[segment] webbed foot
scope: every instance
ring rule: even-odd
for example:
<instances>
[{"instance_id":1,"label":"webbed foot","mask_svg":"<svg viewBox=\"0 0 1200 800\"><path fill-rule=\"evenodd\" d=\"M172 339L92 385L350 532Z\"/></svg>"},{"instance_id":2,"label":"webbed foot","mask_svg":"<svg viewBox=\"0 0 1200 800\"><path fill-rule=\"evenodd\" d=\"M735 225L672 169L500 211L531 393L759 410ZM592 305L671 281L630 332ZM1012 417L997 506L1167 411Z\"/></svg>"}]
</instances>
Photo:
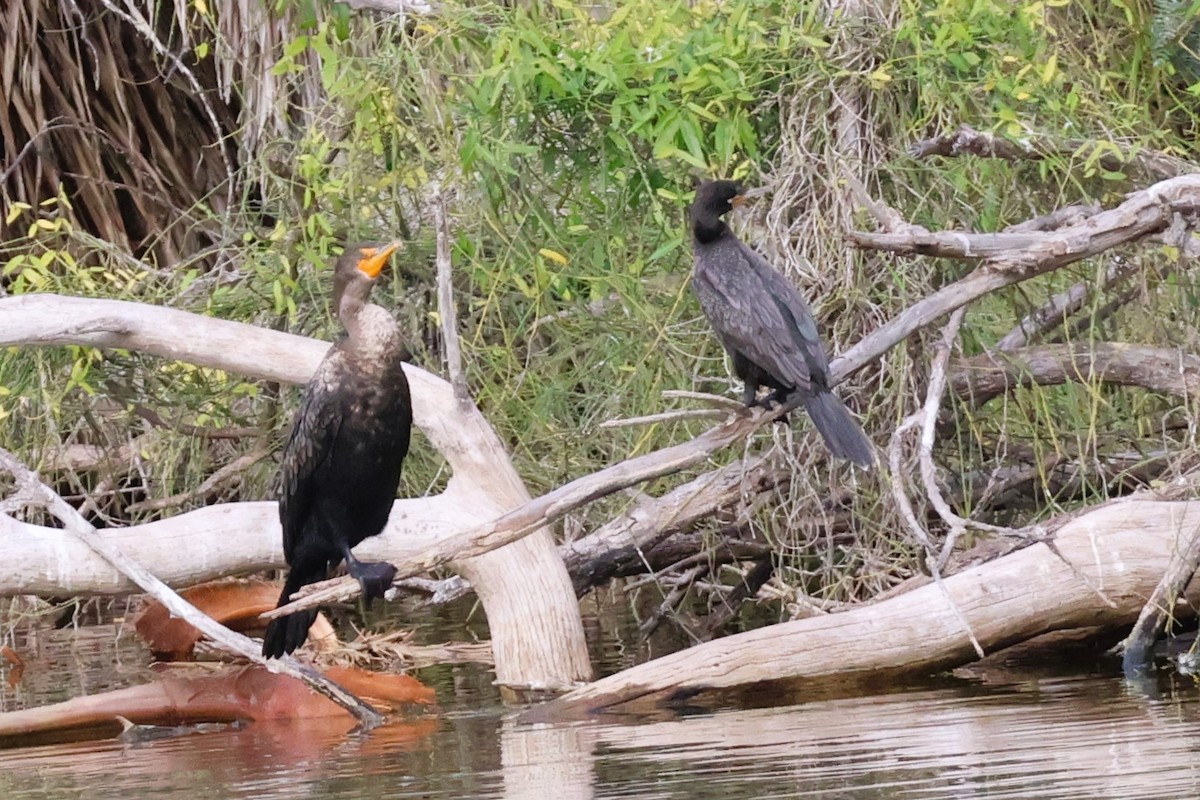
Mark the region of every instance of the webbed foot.
<instances>
[{"instance_id":1,"label":"webbed foot","mask_svg":"<svg viewBox=\"0 0 1200 800\"><path fill-rule=\"evenodd\" d=\"M362 591L366 608L369 609L374 598L382 598L391 586L397 571L395 566L387 562L365 562L357 561L347 566L348 572L359 581Z\"/></svg>"}]
</instances>

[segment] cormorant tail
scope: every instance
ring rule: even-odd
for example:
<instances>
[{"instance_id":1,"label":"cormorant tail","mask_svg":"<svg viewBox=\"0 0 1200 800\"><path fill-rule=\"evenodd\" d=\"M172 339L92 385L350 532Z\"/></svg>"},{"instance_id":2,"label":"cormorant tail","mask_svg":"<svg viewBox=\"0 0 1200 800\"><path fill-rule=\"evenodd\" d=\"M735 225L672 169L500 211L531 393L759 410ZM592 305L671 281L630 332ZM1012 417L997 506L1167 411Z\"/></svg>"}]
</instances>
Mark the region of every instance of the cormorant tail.
<instances>
[{"instance_id":1,"label":"cormorant tail","mask_svg":"<svg viewBox=\"0 0 1200 800\"><path fill-rule=\"evenodd\" d=\"M271 620L266 629L263 642L263 655L268 658L279 658L294 651L305 642L309 629L315 620L318 610L312 609ZM280 607L290 602L290 596L305 585L323 580L326 576L327 569L324 563L316 568L306 568L298 563L290 570L276 608Z\"/></svg>"},{"instance_id":2,"label":"cormorant tail","mask_svg":"<svg viewBox=\"0 0 1200 800\"><path fill-rule=\"evenodd\" d=\"M875 457L873 447L857 422L836 395L828 391L821 391L814 395L803 397L803 403L816 428L821 434L831 453L836 457L848 460L864 468L870 468L874 463Z\"/></svg>"}]
</instances>

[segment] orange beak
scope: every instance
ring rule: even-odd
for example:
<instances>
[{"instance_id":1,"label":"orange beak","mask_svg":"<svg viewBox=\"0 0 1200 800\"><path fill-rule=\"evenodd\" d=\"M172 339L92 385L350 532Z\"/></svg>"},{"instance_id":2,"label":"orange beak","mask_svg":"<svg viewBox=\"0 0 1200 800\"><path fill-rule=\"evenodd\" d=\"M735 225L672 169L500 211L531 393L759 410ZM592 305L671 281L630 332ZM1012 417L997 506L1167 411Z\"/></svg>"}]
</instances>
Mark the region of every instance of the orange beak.
<instances>
[{"instance_id":1,"label":"orange beak","mask_svg":"<svg viewBox=\"0 0 1200 800\"><path fill-rule=\"evenodd\" d=\"M730 199L730 204L734 209L745 205L749 202L745 194L739 194Z\"/></svg>"},{"instance_id":2,"label":"orange beak","mask_svg":"<svg viewBox=\"0 0 1200 800\"><path fill-rule=\"evenodd\" d=\"M372 248L364 248L360 250L361 257L357 265L358 269L373 280L377 278L393 253L399 246L399 242L394 242L380 249Z\"/></svg>"}]
</instances>

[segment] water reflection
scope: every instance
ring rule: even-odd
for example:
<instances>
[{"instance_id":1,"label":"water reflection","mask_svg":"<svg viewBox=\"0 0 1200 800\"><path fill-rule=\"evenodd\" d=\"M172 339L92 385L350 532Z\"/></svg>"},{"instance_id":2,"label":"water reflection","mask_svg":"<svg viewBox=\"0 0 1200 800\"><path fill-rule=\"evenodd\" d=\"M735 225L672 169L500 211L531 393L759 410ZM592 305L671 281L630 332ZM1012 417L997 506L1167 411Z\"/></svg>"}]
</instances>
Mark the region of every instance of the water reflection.
<instances>
[{"instance_id":1,"label":"water reflection","mask_svg":"<svg viewBox=\"0 0 1200 800\"><path fill-rule=\"evenodd\" d=\"M1200 701L1191 682L1168 684L1155 693L1129 688L1118 677L1038 678L996 686L958 682L936 689L866 698L815 701L793 707L738 710L646 723L521 724L494 704L481 713L450 701L442 716L413 719L362 736L324 725L263 726L129 746L113 743L35 748L0 753L0 797L45 798L97 793L127 797L185 797L278 798L635 798L821 797L826 798L1175 798L1196 796L1200 787Z\"/></svg>"}]
</instances>

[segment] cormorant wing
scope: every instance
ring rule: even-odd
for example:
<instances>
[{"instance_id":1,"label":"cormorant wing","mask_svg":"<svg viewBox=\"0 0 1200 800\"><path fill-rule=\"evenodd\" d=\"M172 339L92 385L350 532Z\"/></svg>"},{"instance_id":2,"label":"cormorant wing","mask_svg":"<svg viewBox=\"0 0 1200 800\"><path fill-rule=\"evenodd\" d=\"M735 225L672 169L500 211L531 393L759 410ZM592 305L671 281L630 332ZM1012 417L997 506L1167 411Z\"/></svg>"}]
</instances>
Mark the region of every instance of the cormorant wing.
<instances>
[{"instance_id":1,"label":"cormorant wing","mask_svg":"<svg viewBox=\"0 0 1200 800\"><path fill-rule=\"evenodd\" d=\"M296 543L300 538L311 511L311 499L314 495L318 469L331 458L342 421L342 408L335 395L337 367L342 357L339 346L335 345L333 350L322 362L306 387L301 407L284 449L280 470L281 480L279 502L279 514L283 535L283 544L286 560L291 564Z\"/></svg>"},{"instance_id":2,"label":"cormorant wing","mask_svg":"<svg viewBox=\"0 0 1200 800\"><path fill-rule=\"evenodd\" d=\"M828 362L812 312L795 287L752 248L730 235L728 243L714 254L722 263L714 269L705 269L705 275L724 299L722 319L712 321L727 344L780 381L804 392L810 391L812 384L828 385Z\"/></svg>"}]
</instances>

